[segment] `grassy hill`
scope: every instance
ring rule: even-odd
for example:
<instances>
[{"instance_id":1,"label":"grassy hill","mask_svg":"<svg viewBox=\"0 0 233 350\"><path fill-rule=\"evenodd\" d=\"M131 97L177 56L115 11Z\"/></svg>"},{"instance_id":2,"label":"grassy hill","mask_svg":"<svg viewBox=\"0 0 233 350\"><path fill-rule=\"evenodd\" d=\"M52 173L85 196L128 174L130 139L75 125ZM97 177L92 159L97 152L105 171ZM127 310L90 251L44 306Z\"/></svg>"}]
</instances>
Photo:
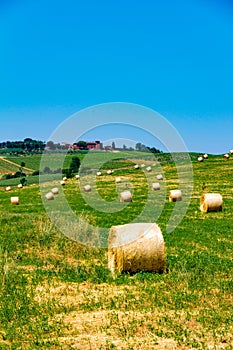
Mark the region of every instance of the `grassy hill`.
<instances>
[{"instance_id":1,"label":"grassy hill","mask_svg":"<svg viewBox=\"0 0 233 350\"><path fill-rule=\"evenodd\" d=\"M233 220L232 216L233 202L232 174L233 168L233 156L228 161L219 156L213 156L201 163L197 162L197 154L191 154L194 177L194 186L191 201L186 214L179 226L171 233L166 233L166 226L175 204L168 202L168 191L178 185L176 167L168 155L159 155L155 160L149 155L134 155L138 163L153 164L156 160L161 163L152 168L152 172L145 175L142 169L135 171L129 158L133 158L131 154L117 154L114 162L107 153L102 166L103 176L97 179L97 191L108 207L111 201L118 198L119 192L115 184L115 176L121 176L123 180L120 189L128 187L133 189L133 202L117 213L105 213L95 210L83 198L76 179L69 179L64 188L64 196L75 214L80 216L95 226L103 226L108 229L111 225L130 222L140 214L148 200L148 188L151 181L156 181L156 175L163 170L166 180L161 183L162 190L150 198L150 207L155 208L162 203L162 213L156 221L162 229L166 248L166 271L162 274L139 272L133 275L125 274L112 277L107 267L107 248L90 248L66 237L51 221L47 215L40 195L55 186L61 189L55 200L47 203L52 211L57 211L59 219L64 214L57 209L62 208L62 190L57 179L47 179L42 185L32 184L21 189L13 186L12 191L7 193L1 186L0 194L0 349L200 349L232 349L233 345L232 335L233 331L232 322L233 284L232 280L233 266L232 256L233 246ZM223 197L223 211L204 214L199 211L199 201L203 190L207 192L219 192ZM101 160L94 154L84 166L94 171L81 173L81 183L89 183ZM29 168L38 169L39 157L22 159ZM78 233L80 240L87 240L89 234L87 226L83 225ZM19 196L20 203L17 207L10 204L10 196ZM56 166L57 160L50 154L51 167ZM114 173L108 176L105 171L109 168L114 168ZM185 167L181 160L178 166L185 172ZM90 192L88 196L95 201L94 193ZM72 237L73 231L66 221Z\"/></svg>"}]
</instances>

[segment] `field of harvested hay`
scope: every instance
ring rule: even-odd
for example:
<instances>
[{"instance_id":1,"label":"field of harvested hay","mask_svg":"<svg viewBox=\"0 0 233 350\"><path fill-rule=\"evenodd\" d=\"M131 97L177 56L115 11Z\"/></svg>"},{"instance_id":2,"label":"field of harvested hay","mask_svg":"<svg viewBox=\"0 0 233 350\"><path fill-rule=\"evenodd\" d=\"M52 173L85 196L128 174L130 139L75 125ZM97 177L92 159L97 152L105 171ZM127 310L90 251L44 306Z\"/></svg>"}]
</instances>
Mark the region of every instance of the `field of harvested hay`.
<instances>
[{"instance_id":1,"label":"field of harvested hay","mask_svg":"<svg viewBox=\"0 0 233 350\"><path fill-rule=\"evenodd\" d=\"M232 183L233 155L228 161L221 156L212 156L200 163L195 155L191 155L194 178L194 186L191 201L186 214L174 231L169 234L165 229L175 203L168 202L169 190L178 188L177 168L167 155L160 155L160 168L152 167L152 161L148 158L153 170L146 175L141 168L135 169L132 162L120 159L101 167L102 175L97 178L96 190L104 201L106 210L114 199L117 205L126 205L121 212L113 213L100 212L87 203L82 196L78 179L68 179L62 190L58 179L44 182L40 188L38 184L31 184L19 190L13 182L11 192L5 192L5 183L0 185L0 349L233 349L233 314L232 310L233 298L233 262L232 258L233 246L233 187ZM151 208L162 203L161 215L156 220L163 233L166 251L166 264L164 273L159 274L141 271L134 274L118 274L113 277L108 268L107 248L88 247L79 242L86 242L92 234L86 224L85 220L96 227L103 226L108 230L111 226L127 223L136 219L148 201L148 189L153 182L157 182L156 176L160 169L165 176L160 191L155 191L150 200ZM60 198L64 195L74 213L84 219L78 237L79 243L62 234L47 215L41 197L41 192L49 190L54 187L59 187L59 194L47 205L60 209ZM203 192L217 192L223 196L223 211L205 213L200 211L200 198ZM118 203L119 190L130 189L133 194L133 201L128 203ZM91 183L91 172L85 172L81 184ZM11 196L19 196L19 205L11 205L10 200ZM39 159L24 162L32 167ZM92 198L95 202L95 195L93 191L84 194ZM114 169L114 173L108 176L106 172L109 168ZM121 183L115 184L115 177L121 177ZM181 162L180 167L185 170L185 165ZM96 168L91 161L90 167Z\"/></svg>"}]
</instances>

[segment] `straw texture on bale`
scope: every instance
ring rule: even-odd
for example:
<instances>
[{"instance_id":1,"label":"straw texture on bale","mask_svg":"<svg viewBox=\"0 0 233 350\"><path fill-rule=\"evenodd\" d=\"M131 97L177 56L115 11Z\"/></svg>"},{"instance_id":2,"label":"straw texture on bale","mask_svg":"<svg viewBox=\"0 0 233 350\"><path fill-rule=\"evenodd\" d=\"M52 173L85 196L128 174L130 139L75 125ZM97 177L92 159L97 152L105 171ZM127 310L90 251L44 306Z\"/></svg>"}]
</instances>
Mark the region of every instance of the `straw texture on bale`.
<instances>
[{"instance_id":1,"label":"straw texture on bale","mask_svg":"<svg viewBox=\"0 0 233 350\"><path fill-rule=\"evenodd\" d=\"M117 272L125 272L134 273L138 271L158 272L161 273L164 271L165 263L165 253L163 236L158 225L154 223L135 223L116 226L112 226L109 232L108 243L108 267L113 274Z\"/></svg>"},{"instance_id":2,"label":"straw texture on bale","mask_svg":"<svg viewBox=\"0 0 233 350\"><path fill-rule=\"evenodd\" d=\"M152 189L155 190L160 190L160 183L153 183L152 185Z\"/></svg>"},{"instance_id":3,"label":"straw texture on bale","mask_svg":"<svg viewBox=\"0 0 233 350\"><path fill-rule=\"evenodd\" d=\"M121 183L121 178L120 177L116 177L115 182L117 183Z\"/></svg>"},{"instance_id":4,"label":"straw texture on bale","mask_svg":"<svg viewBox=\"0 0 233 350\"><path fill-rule=\"evenodd\" d=\"M199 156L198 159L199 162L203 162L203 157L201 156Z\"/></svg>"},{"instance_id":5,"label":"straw texture on bale","mask_svg":"<svg viewBox=\"0 0 233 350\"><path fill-rule=\"evenodd\" d=\"M59 193L59 189L55 187L56 188L52 188L51 192L53 192L51 193L55 195Z\"/></svg>"},{"instance_id":6,"label":"straw texture on bale","mask_svg":"<svg viewBox=\"0 0 233 350\"><path fill-rule=\"evenodd\" d=\"M6 191L11 191L11 186L7 186L6 189Z\"/></svg>"},{"instance_id":7,"label":"straw texture on bale","mask_svg":"<svg viewBox=\"0 0 233 350\"><path fill-rule=\"evenodd\" d=\"M145 169L149 172L153 171L151 170L153 169L149 166Z\"/></svg>"},{"instance_id":8,"label":"straw texture on bale","mask_svg":"<svg viewBox=\"0 0 233 350\"><path fill-rule=\"evenodd\" d=\"M22 184L18 184L17 188L18 187L19 188L23 188L23 185Z\"/></svg>"},{"instance_id":9,"label":"straw texture on bale","mask_svg":"<svg viewBox=\"0 0 233 350\"><path fill-rule=\"evenodd\" d=\"M131 202L132 200L132 195L130 191L127 190L120 193L120 202Z\"/></svg>"},{"instance_id":10,"label":"straw texture on bale","mask_svg":"<svg viewBox=\"0 0 233 350\"><path fill-rule=\"evenodd\" d=\"M14 205L18 205L19 203L19 197L15 196L17 197L11 197L11 204Z\"/></svg>"},{"instance_id":11,"label":"straw texture on bale","mask_svg":"<svg viewBox=\"0 0 233 350\"><path fill-rule=\"evenodd\" d=\"M218 211L222 211L222 203L223 203L221 194L216 193L207 193L203 195L202 194L200 201L200 210L203 212L209 212Z\"/></svg>"},{"instance_id":12,"label":"straw texture on bale","mask_svg":"<svg viewBox=\"0 0 233 350\"><path fill-rule=\"evenodd\" d=\"M229 154L225 154L224 157L225 159L229 159Z\"/></svg>"},{"instance_id":13,"label":"straw texture on bale","mask_svg":"<svg viewBox=\"0 0 233 350\"><path fill-rule=\"evenodd\" d=\"M203 157L204 159L208 159L208 154L204 154Z\"/></svg>"},{"instance_id":14,"label":"straw texture on bale","mask_svg":"<svg viewBox=\"0 0 233 350\"><path fill-rule=\"evenodd\" d=\"M169 202L174 202L183 200L182 199L182 195L181 190L171 190L169 193Z\"/></svg>"},{"instance_id":15,"label":"straw texture on bale","mask_svg":"<svg viewBox=\"0 0 233 350\"><path fill-rule=\"evenodd\" d=\"M133 166L135 167L133 168L138 169L139 167L139 165L137 164Z\"/></svg>"},{"instance_id":16,"label":"straw texture on bale","mask_svg":"<svg viewBox=\"0 0 233 350\"><path fill-rule=\"evenodd\" d=\"M101 176L102 174L99 170L96 174L97 176Z\"/></svg>"},{"instance_id":17,"label":"straw texture on bale","mask_svg":"<svg viewBox=\"0 0 233 350\"><path fill-rule=\"evenodd\" d=\"M45 196L46 199L49 200L54 200L54 196L52 192L48 192Z\"/></svg>"},{"instance_id":18,"label":"straw texture on bale","mask_svg":"<svg viewBox=\"0 0 233 350\"><path fill-rule=\"evenodd\" d=\"M60 183L63 187L65 185L65 181L63 180L61 180Z\"/></svg>"},{"instance_id":19,"label":"straw texture on bale","mask_svg":"<svg viewBox=\"0 0 233 350\"><path fill-rule=\"evenodd\" d=\"M157 180L163 180L163 175L159 174L158 176L157 174Z\"/></svg>"},{"instance_id":20,"label":"straw texture on bale","mask_svg":"<svg viewBox=\"0 0 233 350\"><path fill-rule=\"evenodd\" d=\"M85 185L84 188L85 193L86 192L90 192L91 190L91 186L89 185Z\"/></svg>"}]
</instances>

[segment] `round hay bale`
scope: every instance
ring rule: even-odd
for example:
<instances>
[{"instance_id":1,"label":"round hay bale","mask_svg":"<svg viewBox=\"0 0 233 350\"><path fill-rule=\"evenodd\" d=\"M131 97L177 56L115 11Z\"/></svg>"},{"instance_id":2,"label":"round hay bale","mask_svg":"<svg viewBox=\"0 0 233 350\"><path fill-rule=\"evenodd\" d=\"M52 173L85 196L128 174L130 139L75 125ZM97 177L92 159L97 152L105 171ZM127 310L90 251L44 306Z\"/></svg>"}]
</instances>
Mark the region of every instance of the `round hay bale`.
<instances>
[{"instance_id":1,"label":"round hay bale","mask_svg":"<svg viewBox=\"0 0 233 350\"><path fill-rule=\"evenodd\" d=\"M203 162L203 157L201 156L198 157L198 162Z\"/></svg>"},{"instance_id":2,"label":"round hay bale","mask_svg":"<svg viewBox=\"0 0 233 350\"><path fill-rule=\"evenodd\" d=\"M225 154L224 157L225 159L229 159L229 154Z\"/></svg>"},{"instance_id":3,"label":"round hay bale","mask_svg":"<svg viewBox=\"0 0 233 350\"><path fill-rule=\"evenodd\" d=\"M120 202L132 202L132 195L130 191L128 190L121 192L120 195Z\"/></svg>"},{"instance_id":4,"label":"round hay bale","mask_svg":"<svg viewBox=\"0 0 233 350\"><path fill-rule=\"evenodd\" d=\"M7 186L6 189L6 191L11 191L11 186Z\"/></svg>"},{"instance_id":5,"label":"round hay bale","mask_svg":"<svg viewBox=\"0 0 233 350\"><path fill-rule=\"evenodd\" d=\"M151 172L152 170L153 169L149 166L146 168L147 172Z\"/></svg>"},{"instance_id":6,"label":"round hay bale","mask_svg":"<svg viewBox=\"0 0 233 350\"><path fill-rule=\"evenodd\" d=\"M160 183L152 183L152 189L155 190L160 190Z\"/></svg>"},{"instance_id":7,"label":"round hay bale","mask_svg":"<svg viewBox=\"0 0 233 350\"><path fill-rule=\"evenodd\" d=\"M208 159L208 154L204 154L203 157L204 159Z\"/></svg>"},{"instance_id":8,"label":"round hay bale","mask_svg":"<svg viewBox=\"0 0 233 350\"><path fill-rule=\"evenodd\" d=\"M52 194L56 195L57 194L59 193L59 189L55 187L56 188L54 188L51 190Z\"/></svg>"},{"instance_id":9,"label":"round hay bale","mask_svg":"<svg viewBox=\"0 0 233 350\"><path fill-rule=\"evenodd\" d=\"M182 199L182 195L181 190L170 190L169 195L169 202L174 202L183 200Z\"/></svg>"},{"instance_id":10,"label":"round hay bale","mask_svg":"<svg viewBox=\"0 0 233 350\"><path fill-rule=\"evenodd\" d=\"M157 180L163 180L163 175L160 174L156 176L157 178Z\"/></svg>"},{"instance_id":11,"label":"round hay bale","mask_svg":"<svg viewBox=\"0 0 233 350\"><path fill-rule=\"evenodd\" d=\"M49 200L54 200L54 196L52 192L48 192L45 196L46 199Z\"/></svg>"},{"instance_id":12,"label":"round hay bale","mask_svg":"<svg viewBox=\"0 0 233 350\"><path fill-rule=\"evenodd\" d=\"M141 164L141 168L144 168L145 166L145 164Z\"/></svg>"},{"instance_id":13,"label":"round hay bale","mask_svg":"<svg viewBox=\"0 0 233 350\"><path fill-rule=\"evenodd\" d=\"M85 193L86 192L90 192L91 190L91 186L89 185L85 185L84 188Z\"/></svg>"},{"instance_id":14,"label":"round hay bale","mask_svg":"<svg viewBox=\"0 0 233 350\"><path fill-rule=\"evenodd\" d=\"M120 177L116 177L115 182L117 183L121 183L121 178Z\"/></svg>"},{"instance_id":15,"label":"round hay bale","mask_svg":"<svg viewBox=\"0 0 233 350\"><path fill-rule=\"evenodd\" d=\"M101 176L102 174L99 170L96 174L97 176Z\"/></svg>"},{"instance_id":16,"label":"round hay bale","mask_svg":"<svg viewBox=\"0 0 233 350\"><path fill-rule=\"evenodd\" d=\"M108 170L107 173L109 175L113 174L112 173L112 170Z\"/></svg>"},{"instance_id":17,"label":"round hay bale","mask_svg":"<svg viewBox=\"0 0 233 350\"><path fill-rule=\"evenodd\" d=\"M200 210L203 212L209 212L218 211L222 211L222 197L220 194L216 193L205 193L207 194L203 194L200 199Z\"/></svg>"},{"instance_id":18,"label":"round hay bale","mask_svg":"<svg viewBox=\"0 0 233 350\"><path fill-rule=\"evenodd\" d=\"M164 271L165 263L165 253L163 236L158 225L154 223L135 223L116 226L112 226L109 232L108 243L108 267L114 275L115 272L125 272L134 273L138 271L158 272L161 273Z\"/></svg>"},{"instance_id":19,"label":"round hay bale","mask_svg":"<svg viewBox=\"0 0 233 350\"><path fill-rule=\"evenodd\" d=\"M14 205L18 205L19 203L19 197L15 196L17 197L11 197L11 204Z\"/></svg>"},{"instance_id":20,"label":"round hay bale","mask_svg":"<svg viewBox=\"0 0 233 350\"><path fill-rule=\"evenodd\" d=\"M228 152L232 155L233 154L233 150L231 150Z\"/></svg>"},{"instance_id":21,"label":"round hay bale","mask_svg":"<svg viewBox=\"0 0 233 350\"><path fill-rule=\"evenodd\" d=\"M60 181L61 186L65 186L65 181L63 180Z\"/></svg>"},{"instance_id":22,"label":"round hay bale","mask_svg":"<svg viewBox=\"0 0 233 350\"><path fill-rule=\"evenodd\" d=\"M75 178L78 179L80 178L80 175L76 174L78 175L75 175Z\"/></svg>"},{"instance_id":23,"label":"round hay bale","mask_svg":"<svg viewBox=\"0 0 233 350\"><path fill-rule=\"evenodd\" d=\"M139 165L137 164L133 166L135 167L133 168L138 169L139 167Z\"/></svg>"},{"instance_id":24,"label":"round hay bale","mask_svg":"<svg viewBox=\"0 0 233 350\"><path fill-rule=\"evenodd\" d=\"M23 186L20 182L20 184L17 185L19 186L16 186L20 189L24 187Z\"/></svg>"},{"instance_id":25,"label":"round hay bale","mask_svg":"<svg viewBox=\"0 0 233 350\"><path fill-rule=\"evenodd\" d=\"M63 177L63 181L67 181L67 177Z\"/></svg>"}]
</instances>

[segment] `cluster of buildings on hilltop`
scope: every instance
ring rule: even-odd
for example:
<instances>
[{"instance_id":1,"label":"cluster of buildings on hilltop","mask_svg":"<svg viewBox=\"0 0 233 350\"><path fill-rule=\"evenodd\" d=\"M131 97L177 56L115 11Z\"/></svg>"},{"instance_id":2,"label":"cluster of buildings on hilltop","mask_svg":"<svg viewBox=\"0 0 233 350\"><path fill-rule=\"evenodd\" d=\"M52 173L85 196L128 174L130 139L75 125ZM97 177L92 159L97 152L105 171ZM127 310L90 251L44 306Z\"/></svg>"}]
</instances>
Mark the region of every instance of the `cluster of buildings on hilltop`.
<instances>
[{"instance_id":1,"label":"cluster of buildings on hilltop","mask_svg":"<svg viewBox=\"0 0 233 350\"><path fill-rule=\"evenodd\" d=\"M80 142L79 144L79 142L75 143L71 146L71 149L77 150L81 150L85 149L90 150L99 150L103 149L103 146L100 141L96 141L92 142L85 142L86 145L84 145Z\"/></svg>"}]
</instances>

